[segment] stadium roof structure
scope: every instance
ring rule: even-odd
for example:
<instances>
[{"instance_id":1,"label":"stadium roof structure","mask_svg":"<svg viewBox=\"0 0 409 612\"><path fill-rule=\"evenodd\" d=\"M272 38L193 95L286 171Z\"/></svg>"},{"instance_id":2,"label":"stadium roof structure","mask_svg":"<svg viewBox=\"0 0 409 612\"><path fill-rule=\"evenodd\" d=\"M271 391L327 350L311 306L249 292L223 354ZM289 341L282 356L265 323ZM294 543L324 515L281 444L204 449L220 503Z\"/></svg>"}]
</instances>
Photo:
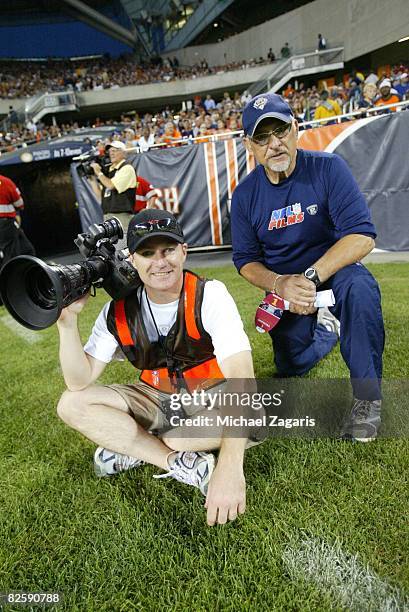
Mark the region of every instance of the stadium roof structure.
<instances>
[{"instance_id":1,"label":"stadium roof structure","mask_svg":"<svg viewBox=\"0 0 409 612\"><path fill-rule=\"evenodd\" d=\"M191 44L213 43L310 2L312 0L280 0L256 3L252 0L39 0L34 3L29 0L15 0L11 3L0 3L0 57L66 57L107 53L118 55L123 52L138 51L143 56L150 56L178 49ZM25 36L20 36L23 25Z\"/></svg>"}]
</instances>

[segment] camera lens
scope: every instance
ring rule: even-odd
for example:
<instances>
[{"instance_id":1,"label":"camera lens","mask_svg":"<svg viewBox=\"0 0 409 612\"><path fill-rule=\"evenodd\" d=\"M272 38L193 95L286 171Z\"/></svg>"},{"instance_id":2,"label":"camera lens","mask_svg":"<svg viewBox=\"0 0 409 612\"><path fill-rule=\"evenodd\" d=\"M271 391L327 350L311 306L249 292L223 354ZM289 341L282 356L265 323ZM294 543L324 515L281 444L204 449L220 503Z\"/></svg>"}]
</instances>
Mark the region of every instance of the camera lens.
<instances>
[{"instance_id":1,"label":"camera lens","mask_svg":"<svg viewBox=\"0 0 409 612\"><path fill-rule=\"evenodd\" d=\"M110 238L114 237L123 238L123 231L122 227L120 223L115 217L106 221L100 225L102 231L103 231L106 238Z\"/></svg>"},{"instance_id":2,"label":"camera lens","mask_svg":"<svg viewBox=\"0 0 409 612\"><path fill-rule=\"evenodd\" d=\"M49 310L56 307L56 292L50 278L42 268L33 268L30 272L26 281L26 289L29 296L33 303L42 308Z\"/></svg>"}]
</instances>

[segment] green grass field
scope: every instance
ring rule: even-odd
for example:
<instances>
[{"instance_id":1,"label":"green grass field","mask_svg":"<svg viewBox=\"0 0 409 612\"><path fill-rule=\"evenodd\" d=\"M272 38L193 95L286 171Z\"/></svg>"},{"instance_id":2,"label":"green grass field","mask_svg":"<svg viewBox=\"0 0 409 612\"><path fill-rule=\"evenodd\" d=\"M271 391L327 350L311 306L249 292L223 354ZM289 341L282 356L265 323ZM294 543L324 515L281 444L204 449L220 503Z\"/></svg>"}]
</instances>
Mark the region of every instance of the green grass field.
<instances>
[{"instance_id":1,"label":"green grass field","mask_svg":"<svg viewBox=\"0 0 409 612\"><path fill-rule=\"evenodd\" d=\"M247 513L234 523L209 529L205 523L204 500L198 491L173 481L155 481L151 476L158 470L147 466L112 479L95 479L92 466L93 445L59 421L54 410L64 386L58 363L57 330L53 328L38 333L39 341L32 345L9 330L0 319L0 338L2 350L1 383L2 387L0 449L0 591L60 591L66 599L59 610L116 611L222 611L387 610L407 609L404 600L409 593L408 546L408 443L406 439L379 440L367 446L327 440L314 441L273 439L247 452L245 461L248 497ZM409 373L409 264L369 265L381 285L387 336L384 377L404 379ZM293 572L288 562L288 552L300 550L306 540L341 549L347 555L357 555L358 562L397 595L387 604L381 587L357 586L352 591L364 590L362 596L346 595L350 577L341 577L334 586L336 572L320 570L310 577L306 569ZM256 333L252 318L262 292L251 287L230 268L210 268L199 273L224 281L236 300L251 340L257 378L269 377L274 373L269 338ZM348 373L337 348L310 374L312 378L348 377ZM104 373L102 382L131 382L135 374L128 364L113 363ZM106 296L100 291L81 317L81 331L84 341ZM308 568L314 566L314 558L306 556Z\"/></svg>"}]
</instances>

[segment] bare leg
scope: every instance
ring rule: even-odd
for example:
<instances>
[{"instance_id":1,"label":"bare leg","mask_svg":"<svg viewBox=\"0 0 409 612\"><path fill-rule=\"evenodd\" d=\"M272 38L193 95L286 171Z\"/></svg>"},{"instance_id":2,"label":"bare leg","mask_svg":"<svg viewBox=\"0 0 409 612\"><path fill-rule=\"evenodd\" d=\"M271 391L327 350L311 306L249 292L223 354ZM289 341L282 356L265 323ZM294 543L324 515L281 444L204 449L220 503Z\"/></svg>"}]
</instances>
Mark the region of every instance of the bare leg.
<instances>
[{"instance_id":1,"label":"bare leg","mask_svg":"<svg viewBox=\"0 0 409 612\"><path fill-rule=\"evenodd\" d=\"M115 391L106 387L98 386L91 386L84 390L75 392L65 391L60 399L57 409L58 416L68 425L98 445L119 453L140 459L163 469L168 469L167 457L173 449L166 446L164 442L149 433L130 416L125 400Z\"/></svg>"},{"instance_id":2,"label":"bare leg","mask_svg":"<svg viewBox=\"0 0 409 612\"><path fill-rule=\"evenodd\" d=\"M177 451L205 451L214 450L220 448L223 427L215 425L207 426L187 427L182 425L167 432L160 438L168 447ZM195 413L194 417L207 417L215 413L206 410Z\"/></svg>"}]
</instances>

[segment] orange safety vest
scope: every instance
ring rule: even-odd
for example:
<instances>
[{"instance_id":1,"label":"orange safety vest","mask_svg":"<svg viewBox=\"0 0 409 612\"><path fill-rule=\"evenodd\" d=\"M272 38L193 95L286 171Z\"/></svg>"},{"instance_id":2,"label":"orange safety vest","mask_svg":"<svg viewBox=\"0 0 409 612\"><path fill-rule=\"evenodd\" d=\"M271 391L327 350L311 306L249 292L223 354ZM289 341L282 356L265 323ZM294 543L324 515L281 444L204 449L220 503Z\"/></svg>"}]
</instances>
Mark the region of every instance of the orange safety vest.
<instances>
[{"instance_id":1,"label":"orange safety vest","mask_svg":"<svg viewBox=\"0 0 409 612\"><path fill-rule=\"evenodd\" d=\"M142 315L140 300L136 291L124 299L111 303L108 314L107 323L109 331L113 334L125 355L134 367L143 370L139 379L152 387L163 392L172 393L183 387L190 391L210 388L223 382L224 378L214 355L214 350L210 335L204 330L201 318L201 310L204 288L206 280L189 271L184 271L184 282L178 306L177 319L162 344L158 341L152 342L148 337Z\"/></svg>"}]
</instances>

